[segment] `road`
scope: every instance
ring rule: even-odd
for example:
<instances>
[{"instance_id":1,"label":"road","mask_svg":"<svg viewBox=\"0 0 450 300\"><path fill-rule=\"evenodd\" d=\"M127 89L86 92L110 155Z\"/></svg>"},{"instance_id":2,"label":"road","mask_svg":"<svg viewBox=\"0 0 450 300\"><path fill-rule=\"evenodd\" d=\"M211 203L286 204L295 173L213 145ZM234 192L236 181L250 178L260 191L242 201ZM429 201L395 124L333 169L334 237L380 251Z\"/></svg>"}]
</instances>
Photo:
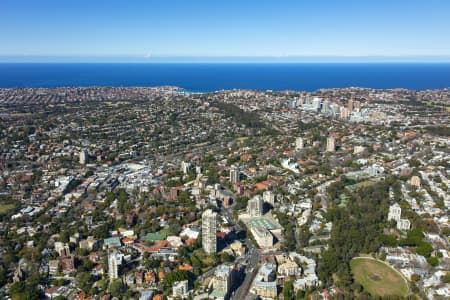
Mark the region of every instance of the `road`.
<instances>
[{"instance_id":1,"label":"road","mask_svg":"<svg viewBox=\"0 0 450 300\"><path fill-rule=\"evenodd\" d=\"M238 288L233 295L231 299L234 300L239 300L244 299L246 295L247 295L251 285L257 273L258 269L259 254L257 250L253 249L254 250L249 250L248 254L249 256L249 261L247 267L246 274L245 278L243 282Z\"/></svg>"},{"instance_id":2,"label":"road","mask_svg":"<svg viewBox=\"0 0 450 300\"><path fill-rule=\"evenodd\" d=\"M245 277L242 283L235 291L231 296L231 300L241 300L245 298L249 291L252 283L257 273L258 269L258 265L260 257L258 250L251 239L247 236L243 242L248 249L247 253L244 256L237 258L235 262L241 264L246 265L246 270ZM238 221L234 217L232 213L232 208L234 205L227 208L221 207L220 212L222 215L226 217L231 226L237 231L246 230L240 227ZM210 276L212 276L216 268L212 268L197 278L196 280L199 281Z\"/></svg>"},{"instance_id":3,"label":"road","mask_svg":"<svg viewBox=\"0 0 450 300\"><path fill-rule=\"evenodd\" d=\"M216 269L216 267L213 268L207 271L201 275L197 277L196 281L200 281L200 282L205 278L207 278L213 275Z\"/></svg>"},{"instance_id":4,"label":"road","mask_svg":"<svg viewBox=\"0 0 450 300\"><path fill-rule=\"evenodd\" d=\"M237 260L239 262L246 262L246 273L243 282L236 290L233 294L231 298L233 300L235 299L238 300L244 299L248 292L255 276L256 276L258 269L259 253L252 240L246 236L245 243L248 248L248 252L242 257ZM234 217L231 210L231 207L227 208L222 207L221 212L234 227L236 231L242 230L238 222Z\"/></svg>"}]
</instances>

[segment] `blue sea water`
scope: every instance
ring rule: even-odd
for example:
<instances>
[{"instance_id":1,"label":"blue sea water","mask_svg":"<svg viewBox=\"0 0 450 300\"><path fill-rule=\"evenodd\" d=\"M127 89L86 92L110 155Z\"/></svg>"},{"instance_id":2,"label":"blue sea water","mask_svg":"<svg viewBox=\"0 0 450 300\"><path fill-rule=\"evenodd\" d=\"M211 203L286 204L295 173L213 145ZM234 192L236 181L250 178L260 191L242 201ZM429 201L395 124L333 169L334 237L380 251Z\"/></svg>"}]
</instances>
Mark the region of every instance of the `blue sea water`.
<instances>
[{"instance_id":1,"label":"blue sea water","mask_svg":"<svg viewBox=\"0 0 450 300\"><path fill-rule=\"evenodd\" d=\"M169 85L178 86L190 91L206 92L224 89L295 90L313 91L322 88L344 87L395 88L404 88L416 90L450 88L450 63L277 63L223 63L71 63L0 63L0 88L27 87L101 86L154 86Z\"/></svg>"}]
</instances>

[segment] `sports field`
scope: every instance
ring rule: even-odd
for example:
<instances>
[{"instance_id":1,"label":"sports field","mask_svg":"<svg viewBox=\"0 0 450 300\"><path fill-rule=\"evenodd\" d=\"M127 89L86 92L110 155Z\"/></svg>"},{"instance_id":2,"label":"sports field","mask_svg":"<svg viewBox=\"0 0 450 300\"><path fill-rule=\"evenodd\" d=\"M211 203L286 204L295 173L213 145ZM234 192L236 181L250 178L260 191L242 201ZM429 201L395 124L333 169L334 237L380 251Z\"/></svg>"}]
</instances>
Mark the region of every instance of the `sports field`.
<instances>
[{"instance_id":1,"label":"sports field","mask_svg":"<svg viewBox=\"0 0 450 300\"><path fill-rule=\"evenodd\" d=\"M12 204L4 204L0 203L0 214L7 214L10 210L14 209L15 206Z\"/></svg>"},{"instance_id":2,"label":"sports field","mask_svg":"<svg viewBox=\"0 0 450 300\"><path fill-rule=\"evenodd\" d=\"M279 229L277 225L276 225L270 220L266 218L262 217L258 218L255 218L248 221L247 226L252 227L264 227L268 230L270 230Z\"/></svg>"},{"instance_id":3,"label":"sports field","mask_svg":"<svg viewBox=\"0 0 450 300\"><path fill-rule=\"evenodd\" d=\"M398 296L405 297L408 292L408 285L404 278L395 270L383 262L369 258L354 258L350 263L352 272L355 280L357 282L363 286L365 291L369 292L373 297L394 296Z\"/></svg>"}]
</instances>

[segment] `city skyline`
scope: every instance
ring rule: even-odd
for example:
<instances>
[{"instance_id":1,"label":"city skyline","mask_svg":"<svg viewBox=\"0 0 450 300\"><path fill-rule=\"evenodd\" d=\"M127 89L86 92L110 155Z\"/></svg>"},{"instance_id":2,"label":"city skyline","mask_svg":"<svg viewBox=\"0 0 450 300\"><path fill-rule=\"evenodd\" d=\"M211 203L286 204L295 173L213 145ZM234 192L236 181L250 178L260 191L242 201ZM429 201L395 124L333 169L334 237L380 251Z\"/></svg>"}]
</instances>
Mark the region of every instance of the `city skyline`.
<instances>
[{"instance_id":1,"label":"city skyline","mask_svg":"<svg viewBox=\"0 0 450 300\"><path fill-rule=\"evenodd\" d=\"M450 41L444 37L450 35L450 22L446 17L450 4L444 1L379 1L370 4L351 0L338 2L322 0L311 3L298 3L294 1L285 1L282 5L268 1L230 1L224 3L169 1L135 1L132 5L113 1L62 3L51 1L21 1L4 1L0 14L0 26L8 29L1 32L0 62L26 61L88 61L129 62L212 61L216 62L251 61L299 62L308 61L450 61Z\"/></svg>"},{"instance_id":2,"label":"city skyline","mask_svg":"<svg viewBox=\"0 0 450 300\"><path fill-rule=\"evenodd\" d=\"M283 1L83 0L4 0L0 2L0 256L0 299L127 300L205 299L226 300L257 299L316 299L450 299L450 126L450 0L349 0Z\"/></svg>"}]
</instances>

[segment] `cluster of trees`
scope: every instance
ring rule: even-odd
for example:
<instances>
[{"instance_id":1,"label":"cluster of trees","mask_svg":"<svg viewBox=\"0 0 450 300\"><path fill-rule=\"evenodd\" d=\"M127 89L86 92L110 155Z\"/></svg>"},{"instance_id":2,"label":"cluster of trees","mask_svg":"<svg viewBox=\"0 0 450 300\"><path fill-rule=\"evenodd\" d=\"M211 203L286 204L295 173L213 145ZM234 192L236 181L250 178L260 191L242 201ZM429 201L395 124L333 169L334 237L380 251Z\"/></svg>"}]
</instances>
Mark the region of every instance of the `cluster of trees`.
<instances>
[{"instance_id":1,"label":"cluster of trees","mask_svg":"<svg viewBox=\"0 0 450 300\"><path fill-rule=\"evenodd\" d=\"M353 282L350 270L350 262L352 258L357 256L361 253L369 253L377 251L382 242L381 238L384 225L386 220L389 203L389 182L379 182L374 184L362 187L350 194L352 199L346 207L339 207L335 206L329 209L326 216L328 220L333 222L333 227L329 244L329 248L323 254L318 266L318 275L325 285L329 285L333 279L333 274L335 279L335 284L347 290L351 290ZM343 185L338 186L334 185L330 190L332 199L344 190Z\"/></svg>"},{"instance_id":2,"label":"cluster of trees","mask_svg":"<svg viewBox=\"0 0 450 300\"><path fill-rule=\"evenodd\" d=\"M35 284L29 284L25 282L21 281L23 282L18 282L11 285L9 289L9 292L13 300L14 299L24 299L31 300L40 299L44 298L42 294L37 285L37 283Z\"/></svg>"},{"instance_id":3,"label":"cluster of trees","mask_svg":"<svg viewBox=\"0 0 450 300\"><path fill-rule=\"evenodd\" d=\"M170 272L166 274L165 273L164 282L165 284L171 287L175 282L180 281L192 279L190 275L187 271L182 270L178 270L176 271Z\"/></svg>"},{"instance_id":4,"label":"cluster of trees","mask_svg":"<svg viewBox=\"0 0 450 300\"><path fill-rule=\"evenodd\" d=\"M138 293L126 288L121 279L117 279L110 283L109 287L109 291L113 297L115 297L119 299L129 299L137 296Z\"/></svg>"},{"instance_id":5,"label":"cluster of trees","mask_svg":"<svg viewBox=\"0 0 450 300\"><path fill-rule=\"evenodd\" d=\"M217 108L228 117L231 117L236 123L245 125L246 127L253 128L264 128L265 126L264 122L262 122L259 116L256 112L248 112L243 110L234 104L221 102L212 102L211 105Z\"/></svg>"},{"instance_id":6,"label":"cluster of trees","mask_svg":"<svg viewBox=\"0 0 450 300\"><path fill-rule=\"evenodd\" d=\"M289 280L284 283L283 292L282 291L283 297L284 299L307 300L311 299L310 298L311 290L308 289L304 291L303 290L299 290L296 292L294 291L293 280Z\"/></svg>"},{"instance_id":7,"label":"cluster of trees","mask_svg":"<svg viewBox=\"0 0 450 300\"><path fill-rule=\"evenodd\" d=\"M286 250L290 251L294 251L296 247L295 225L295 221L290 218L289 218L282 214L278 214L277 216L281 226L284 228L284 241L283 245Z\"/></svg>"},{"instance_id":8,"label":"cluster of trees","mask_svg":"<svg viewBox=\"0 0 450 300\"><path fill-rule=\"evenodd\" d=\"M417 254L425 256L431 265L438 265L438 257L432 257L433 247L428 243L424 241L424 235L422 231L428 228L427 224L408 215L412 221L414 229L409 231L405 237L399 240L396 236L383 234L383 230L387 225L387 215L389 204L389 189L394 190L394 198L399 198L399 186L396 180L388 178L387 180L369 185L363 186L353 192L344 189L349 182L342 181L331 185L328 190L330 201L330 207L326 216L328 220L334 222L328 250L324 251L318 266L318 275L325 285L333 283L349 292L357 292L360 296L367 294L362 291L362 287L353 282L349 264L352 258L362 253L374 253L382 246L405 246L414 247ZM346 193L351 199L345 208L338 205L339 194Z\"/></svg>"},{"instance_id":9,"label":"cluster of trees","mask_svg":"<svg viewBox=\"0 0 450 300\"><path fill-rule=\"evenodd\" d=\"M430 133L441 136L450 136L450 127L446 126L431 126L427 127L427 129Z\"/></svg>"},{"instance_id":10,"label":"cluster of trees","mask_svg":"<svg viewBox=\"0 0 450 300\"><path fill-rule=\"evenodd\" d=\"M235 210L238 210L245 209L247 206L249 198L247 197L237 197L236 200Z\"/></svg>"},{"instance_id":11,"label":"cluster of trees","mask_svg":"<svg viewBox=\"0 0 450 300\"><path fill-rule=\"evenodd\" d=\"M385 245L394 247L397 246L402 246L415 247L416 253L423 256L427 258L428 262L433 266L438 265L438 257L431 257L433 250L433 246L429 243L424 241L424 233L419 229L417 228L412 230L408 231L406 238L401 239L398 241L394 236L390 235L382 235L381 240Z\"/></svg>"},{"instance_id":12,"label":"cluster of trees","mask_svg":"<svg viewBox=\"0 0 450 300\"><path fill-rule=\"evenodd\" d=\"M117 207L120 213L128 213L132 208L131 204L128 200L128 195L124 189L119 189L117 193L117 201L118 199Z\"/></svg>"}]
</instances>

